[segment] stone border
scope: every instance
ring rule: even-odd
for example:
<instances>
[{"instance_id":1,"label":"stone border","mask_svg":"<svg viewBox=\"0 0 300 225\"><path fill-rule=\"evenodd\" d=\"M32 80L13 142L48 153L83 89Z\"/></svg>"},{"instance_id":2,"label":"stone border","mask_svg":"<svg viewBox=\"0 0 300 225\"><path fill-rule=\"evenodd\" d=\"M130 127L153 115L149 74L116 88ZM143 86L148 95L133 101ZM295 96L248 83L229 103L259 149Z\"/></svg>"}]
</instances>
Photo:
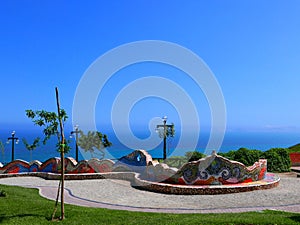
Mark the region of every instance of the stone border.
<instances>
[{"instance_id":1,"label":"stone border","mask_svg":"<svg viewBox=\"0 0 300 225\"><path fill-rule=\"evenodd\" d=\"M280 178L274 174L275 178L273 181L264 180L264 179L258 182L252 182L245 184L246 183L241 184L229 185L198 185L200 186L194 185L177 185L161 183L151 182L139 179L138 175L135 178L135 183L132 187L138 188L149 191L167 194L186 195L205 195L226 194L244 192L257 190L268 189L275 187L279 185ZM270 173L267 173L267 176L274 175Z\"/></svg>"},{"instance_id":2,"label":"stone border","mask_svg":"<svg viewBox=\"0 0 300 225\"><path fill-rule=\"evenodd\" d=\"M70 174L65 174L65 180L77 180L96 179L115 179L133 181L136 173L130 172L112 172L110 173L90 173ZM31 176L38 177L42 178L46 180L59 180L61 175L57 173L43 172L25 172L23 173L4 174L0 174L0 178L17 177Z\"/></svg>"}]
</instances>

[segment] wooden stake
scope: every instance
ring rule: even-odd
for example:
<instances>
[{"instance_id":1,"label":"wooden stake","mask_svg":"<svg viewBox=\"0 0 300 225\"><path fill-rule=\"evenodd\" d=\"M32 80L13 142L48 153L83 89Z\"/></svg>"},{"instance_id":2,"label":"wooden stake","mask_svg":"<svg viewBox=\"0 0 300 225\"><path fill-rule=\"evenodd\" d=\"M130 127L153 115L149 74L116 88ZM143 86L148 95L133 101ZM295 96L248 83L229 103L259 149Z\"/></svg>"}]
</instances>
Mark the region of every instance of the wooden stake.
<instances>
[{"instance_id":1,"label":"wooden stake","mask_svg":"<svg viewBox=\"0 0 300 225\"><path fill-rule=\"evenodd\" d=\"M60 109L59 94L57 86L55 89L56 91L56 98L58 114L60 126L61 139L60 143L61 159L61 215L60 219L63 220L65 216L64 215L64 179L65 169L64 150L65 142L64 129L60 112Z\"/></svg>"}]
</instances>

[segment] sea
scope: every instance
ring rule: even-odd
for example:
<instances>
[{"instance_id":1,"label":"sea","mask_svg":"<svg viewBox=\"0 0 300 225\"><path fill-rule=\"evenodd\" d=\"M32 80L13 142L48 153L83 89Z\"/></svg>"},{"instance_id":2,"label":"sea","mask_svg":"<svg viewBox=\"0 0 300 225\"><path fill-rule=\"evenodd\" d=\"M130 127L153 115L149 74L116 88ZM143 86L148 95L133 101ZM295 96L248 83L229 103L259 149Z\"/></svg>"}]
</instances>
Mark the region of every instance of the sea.
<instances>
[{"instance_id":1,"label":"sea","mask_svg":"<svg viewBox=\"0 0 300 225\"><path fill-rule=\"evenodd\" d=\"M218 152L227 152L231 150L237 150L242 147L250 149L255 149L265 151L271 148L287 148L296 144L300 143L300 132L272 131L273 132L235 131L229 131L225 133L223 142L220 148L215 150ZM20 159L28 162L36 160L43 162L52 157L60 157L60 153L56 149L57 138L51 138L45 146L41 143L39 147L32 151L28 151L22 141L23 137L31 144L36 137L43 137L41 132L25 130L16 130L16 135L19 139L19 143L14 145L14 159ZM105 153L104 158L116 160L130 153L136 149L142 149L138 146L134 149L133 149L126 146L120 142L114 133L108 133L108 138L113 145L109 148L105 149ZM2 148L0 144L0 162L4 165L12 160L12 142L7 142L7 138L11 136L11 132L0 132L0 140L3 144ZM203 153L205 152L206 147L209 137L209 132L200 135L196 149L192 149L187 145L186 147L176 151L177 156L183 156L187 151L192 151L196 150ZM146 149L153 158L163 158L163 140L158 146ZM167 139L167 157L174 156L173 153L180 137L176 137ZM70 152L66 154L66 157L71 157L75 158L75 138L69 138L70 131L66 130L66 136L70 143L71 148ZM85 160L93 157L100 158L101 156L96 151L93 155L84 153L80 148L79 156L79 160ZM138 135L141 137L146 137L147 133Z\"/></svg>"}]
</instances>

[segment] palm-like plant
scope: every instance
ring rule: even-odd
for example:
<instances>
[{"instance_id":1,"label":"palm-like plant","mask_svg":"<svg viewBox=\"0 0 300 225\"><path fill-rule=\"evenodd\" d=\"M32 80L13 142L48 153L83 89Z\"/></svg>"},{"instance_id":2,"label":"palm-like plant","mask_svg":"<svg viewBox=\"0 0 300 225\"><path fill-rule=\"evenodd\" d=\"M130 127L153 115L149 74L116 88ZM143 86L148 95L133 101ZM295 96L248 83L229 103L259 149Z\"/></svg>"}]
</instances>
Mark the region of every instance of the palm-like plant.
<instances>
[{"instance_id":1,"label":"palm-like plant","mask_svg":"<svg viewBox=\"0 0 300 225\"><path fill-rule=\"evenodd\" d=\"M90 151L92 158L96 153L95 149L99 151L98 155L100 155L100 157L98 158L103 159L105 155L105 154L103 150L106 148L111 146L113 144L108 140L107 135L100 133L102 132L94 131L87 131L89 132L85 135L83 131L80 131L80 136L78 140L78 146L79 146L86 152Z\"/></svg>"},{"instance_id":2,"label":"palm-like plant","mask_svg":"<svg viewBox=\"0 0 300 225\"><path fill-rule=\"evenodd\" d=\"M38 137L36 138L35 138L32 144L29 144L25 138L22 139L23 142L26 148L30 153L30 161L32 161L32 151L36 149L39 145L40 138Z\"/></svg>"}]
</instances>

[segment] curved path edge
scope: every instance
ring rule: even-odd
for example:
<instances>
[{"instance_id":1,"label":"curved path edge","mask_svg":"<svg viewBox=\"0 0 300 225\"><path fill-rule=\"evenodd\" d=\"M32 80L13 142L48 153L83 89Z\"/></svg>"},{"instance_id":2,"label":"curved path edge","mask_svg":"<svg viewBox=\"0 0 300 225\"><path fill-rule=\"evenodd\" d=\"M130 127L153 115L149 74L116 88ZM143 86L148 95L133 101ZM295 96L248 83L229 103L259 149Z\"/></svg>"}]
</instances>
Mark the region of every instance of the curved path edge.
<instances>
[{"instance_id":1,"label":"curved path edge","mask_svg":"<svg viewBox=\"0 0 300 225\"><path fill-rule=\"evenodd\" d=\"M123 210L141 212L167 213L227 213L235 213L255 211L271 210L275 210L289 212L293 212L300 213L300 204L294 204L275 206L262 206L240 207L223 208L203 209L177 208L160 208L140 207L121 205L108 203L86 199L73 194L71 189L65 189L65 203L75 205L87 207L102 208L117 210ZM54 200L57 198L52 194L56 195L57 187L51 187L43 186L37 187L31 186L31 188L39 188L39 194L43 197L49 199Z\"/></svg>"}]
</instances>

